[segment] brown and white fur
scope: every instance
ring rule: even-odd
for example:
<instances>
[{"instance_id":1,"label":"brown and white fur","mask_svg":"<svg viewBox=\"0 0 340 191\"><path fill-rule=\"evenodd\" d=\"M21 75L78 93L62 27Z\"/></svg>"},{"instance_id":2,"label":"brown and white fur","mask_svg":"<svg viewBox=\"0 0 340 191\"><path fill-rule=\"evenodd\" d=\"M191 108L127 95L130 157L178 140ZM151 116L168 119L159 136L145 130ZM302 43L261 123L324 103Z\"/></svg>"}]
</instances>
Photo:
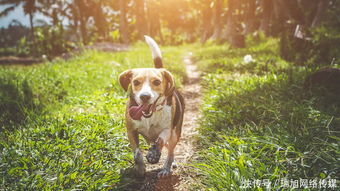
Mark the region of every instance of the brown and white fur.
<instances>
[{"instance_id":1,"label":"brown and white fur","mask_svg":"<svg viewBox=\"0 0 340 191\"><path fill-rule=\"evenodd\" d=\"M123 72L119 77L119 81L121 85L129 94L129 99L126 110L126 125L128 137L131 146L134 153L134 169L138 176L143 176L145 173L145 166L142 153L139 147L139 134L141 134L151 146L151 147L146 156L148 162L153 164L158 162L160 158L162 147L166 146L168 150L168 155L163 168L158 174L158 177L164 177L170 174L172 164L174 160L174 150L176 145L180 138L184 112L184 100L182 96L175 87L175 82L173 76L170 72L163 68L161 52L157 44L152 38L145 36L145 40L150 47L154 61L155 68L146 68L130 69ZM139 119L133 119L128 111L133 106L141 108L140 104L154 104L155 108L154 112L151 113L151 117L143 114L143 116Z\"/></svg>"}]
</instances>

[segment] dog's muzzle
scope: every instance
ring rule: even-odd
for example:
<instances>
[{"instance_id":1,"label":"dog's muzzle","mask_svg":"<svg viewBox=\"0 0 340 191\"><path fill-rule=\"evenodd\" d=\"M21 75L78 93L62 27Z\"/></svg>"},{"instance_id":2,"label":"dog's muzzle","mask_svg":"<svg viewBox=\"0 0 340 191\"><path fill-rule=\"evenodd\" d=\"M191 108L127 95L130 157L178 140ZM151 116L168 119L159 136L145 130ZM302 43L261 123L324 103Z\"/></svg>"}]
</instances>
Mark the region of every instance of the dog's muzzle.
<instances>
[{"instance_id":1,"label":"dog's muzzle","mask_svg":"<svg viewBox=\"0 0 340 191\"><path fill-rule=\"evenodd\" d=\"M140 120L142 116L146 118L150 118L156 110L157 104L157 102L161 96L160 96L151 104L144 103L140 105L134 105L130 106L128 111L132 119L136 120ZM159 105L163 105L165 103L165 99L164 101Z\"/></svg>"}]
</instances>

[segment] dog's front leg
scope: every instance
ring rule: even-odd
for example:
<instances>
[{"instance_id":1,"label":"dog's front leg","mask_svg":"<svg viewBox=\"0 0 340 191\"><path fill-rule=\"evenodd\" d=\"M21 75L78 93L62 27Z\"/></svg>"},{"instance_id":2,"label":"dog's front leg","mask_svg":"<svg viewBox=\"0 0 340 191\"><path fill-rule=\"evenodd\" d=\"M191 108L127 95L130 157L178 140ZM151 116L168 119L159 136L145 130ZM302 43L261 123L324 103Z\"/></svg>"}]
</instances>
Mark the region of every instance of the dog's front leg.
<instances>
[{"instance_id":1,"label":"dog's front leg","mask_svg":"<svg viewBox=\"0 0 340 191\"><path fill-rule=\"evenodd\" d=\"M168 176L171 172L172 163L174 162L174 150L178 140L175 132L174 131L171 135L170 133L170 138L167 145L168 153L168 155L163 167L163 169L158 173L158 177L164 177Z\"/></svg>"},{"instance_id":2,"label":"dog's front leg","mask_svg":"<svg viewBox=\"0 0 340 191\"><path fill-rule=\"evenodd\" d=\"M138 134L136 131L128 129L128 138L130 142L130 147L131 145L132 150L134 153L134 168L133 168L136 175L140 177L144 176L145 172L146 172L146 168L144 162L143 163L143 158L142 153L139 148L139 143Z\"/></svg>"},{"instance_id":3,"label":"dog's front leg","mask_svg":"<svg viewBox=\"0 0 340 191\"><path fill-rule=\"evenodd\" d=\"M153 164L158 162L160 158L162 149L164 145L166 145L168 149L168 155L163 167L163 169L158 173L158 177L164 177L169 175L171 171L171 167L174 160L174 149L177 143L177 138L175 132L171 133L172 129L164 129L160 134L157 140L153 146L150 149L146 157L147 157L148 161L149 162Z\"/></svg>"},{"instance_id":4,"label":"dog's front leg","mask_svg":"<svg viewBox=\"0 0 340 191\"><path fill-rule=\"evenodd\" d=\"M149 163L154 164L159 162L161 156L161 152L163 147L168 141L170 137L171 133L171 130L167 128L162 131L155 142L155 143L152 144L151 147L148 152L146 156L147 159Z\"/></svg>"}]
</instances>

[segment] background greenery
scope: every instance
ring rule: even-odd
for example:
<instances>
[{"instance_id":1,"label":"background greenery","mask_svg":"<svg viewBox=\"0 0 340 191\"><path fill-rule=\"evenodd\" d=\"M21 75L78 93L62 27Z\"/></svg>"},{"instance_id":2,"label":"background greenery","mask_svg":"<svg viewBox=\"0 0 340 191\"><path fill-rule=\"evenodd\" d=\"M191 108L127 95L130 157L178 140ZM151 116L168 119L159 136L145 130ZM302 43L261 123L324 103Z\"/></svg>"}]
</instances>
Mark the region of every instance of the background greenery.
<instances>
[{"instance_id":1,"label":"background greenery","mask_svg":"<svg viewBox=\"0 0 340 191\"><path fill-rule=\"evenodd\" d=\"M0 55L12 55L40 57L44 55L50 58L61 55L72 50L78 50L91 44L101 42L111 42L132 43L142 39L145 34L151 36L162 44L178 45L187 42L201 42L214 41L220 43L228 42L232 47L244 47L244 40L247 35L262 31L268 36L273 36L281 39L281 46L280 55L285 59L302 65L307 61L319 65L328 65L334 58L338 59L340 36L340 27L338 15L340 11L339 1L335 0L192 0L64 0L57 1L41 0L1 0L0 5L0 18L5 17L18 7L22 7L24 13L29 19L30 27L23 26L18 20L14 20L9 26L0 29ZM299 26L301 35L295 35L297 26ZM44 19L38 19L37 14L42 15Z\"/></svg>"}]
</instances>

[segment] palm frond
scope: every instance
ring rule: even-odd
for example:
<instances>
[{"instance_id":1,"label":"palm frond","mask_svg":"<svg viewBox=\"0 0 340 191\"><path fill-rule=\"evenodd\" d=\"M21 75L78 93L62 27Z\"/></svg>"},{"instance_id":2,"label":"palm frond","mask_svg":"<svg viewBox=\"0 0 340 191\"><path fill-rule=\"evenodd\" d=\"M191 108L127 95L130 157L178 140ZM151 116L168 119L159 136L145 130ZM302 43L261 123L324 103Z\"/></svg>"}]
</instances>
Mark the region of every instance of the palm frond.
<instances>
[{"instance_id":1,"label":"palm frond","mask_svg":"<svg viewBox=\"0 0 340 191\"><path fill-rule=\"evenodd\" d=\"M16 6L20 4L22 1L23 0L0 0L0 5L11 5L15 4Z\"/></svg>"},{"instance_id":2,"label":"palm frond","mask_svg":"<svg viewBox=\"0 0 340 191\"><path fill-rule=\"evenodd\" d=\"M12 6L10 7L9 7L0 12L0 17L5 17L6 16L12 11L16 8L16 6Z\"/></svg>"}]
</instances>

